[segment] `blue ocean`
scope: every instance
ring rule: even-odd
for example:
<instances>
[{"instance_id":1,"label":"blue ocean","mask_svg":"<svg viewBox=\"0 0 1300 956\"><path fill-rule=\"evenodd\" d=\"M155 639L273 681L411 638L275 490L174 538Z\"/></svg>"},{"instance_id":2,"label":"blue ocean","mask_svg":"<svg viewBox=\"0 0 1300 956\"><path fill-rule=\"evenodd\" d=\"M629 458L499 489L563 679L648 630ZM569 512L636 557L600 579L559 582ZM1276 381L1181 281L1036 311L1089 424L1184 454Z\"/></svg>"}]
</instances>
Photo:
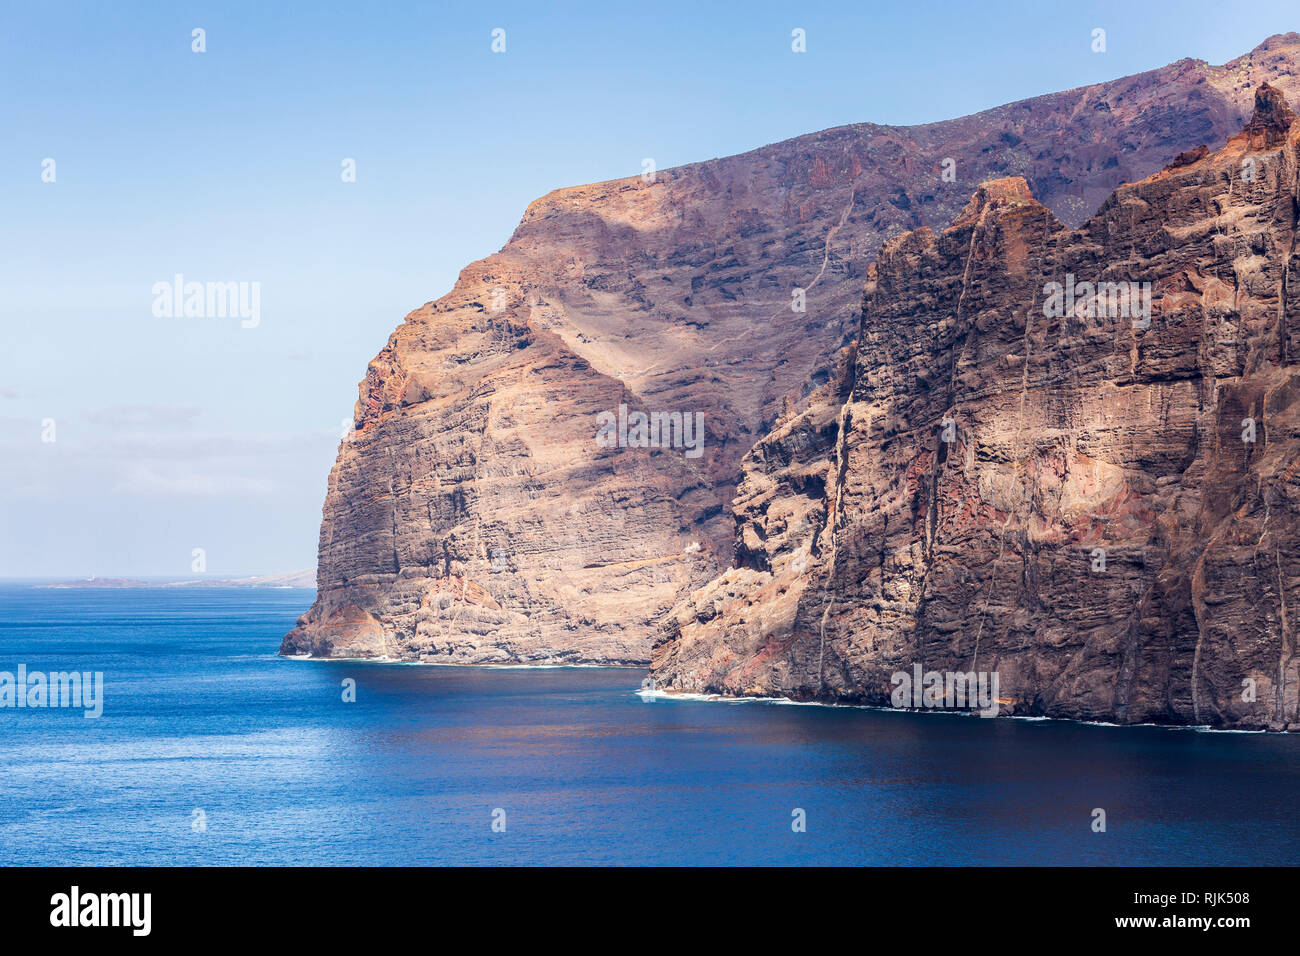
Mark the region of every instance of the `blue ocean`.
<instances>
[{"instance_id":1,"label":"blue ocean","mask_svg":"<svg viewBox=\"0 0 1300 956\"><path fill-rule=\"evenodd\" d=\"M488 669L278 658L279 640L314 597L306 590L52 590L0 585L0 671L102 671L103 715L87 720L80 709L0 709L0 864L93 865L238 864L772 864L954 865L959 864L1289 864L1300 858L1300 737L914 714L776 703L643 699L635 693L644 674L626 669ZM1093 832L1094 809L1105 810L1106 832ZM355 702L343 700L348 679L355 681Z\"/></svg>"}]
</instances>

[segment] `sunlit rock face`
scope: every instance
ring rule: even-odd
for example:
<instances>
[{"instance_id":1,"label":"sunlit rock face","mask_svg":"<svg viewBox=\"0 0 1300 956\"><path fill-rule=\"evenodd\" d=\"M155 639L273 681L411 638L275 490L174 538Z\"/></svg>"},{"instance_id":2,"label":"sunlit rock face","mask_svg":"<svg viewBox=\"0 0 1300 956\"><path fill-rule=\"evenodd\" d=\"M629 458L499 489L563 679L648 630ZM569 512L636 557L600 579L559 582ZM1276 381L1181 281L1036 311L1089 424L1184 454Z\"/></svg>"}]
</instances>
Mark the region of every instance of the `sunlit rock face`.
<instances>
[{"instance_id":1,"label":"sunlit rock face","mask_svg":"<svg viewBox=\"0 0 1300 956\"><path fill-rule=\"evenodd\" d=\"M1003 713L1124 721L1300 730L1300 669L1295 632L1300 583L1300 264L1296 257L1300 126L1276 88L1260 86L1252 121L1218 151L1196 150L1139 183L1122 186L1078 229L1069 229L1017 177L985 182L949 228L914 230L886 243L868 277L856 341L806 409L779 422L745 457L736 505L738 565L676 605L655 653L654 674L669 689L890 704L896 672L989 672L998 674Z\"/></svg>"},{"instance_id":2,"label":"sunlit rock face","mask_svg":"<svg viewBox=\"0 0 1300 956\"><path fill-rule=\"evenodd\" d=\"M606 183L559 190L533 203L503 251L465 268L451 293L411 313L367 368L350 433L330 474L320 535L317 601L283 643L282 652L478 663L645 663L664 613L734 563L732 510L743 457L786 411L804 410L812 393L831 381L841 350L855 338L867 268L884 241L921 226L943 229L961 212L975 185L991 177L1019 174L1066 225L1077 225L1120 183L1147 175L1201 143L1218 146L1247 120L1255 85L1267 78L1292 91L1300 37L1290 33L1221 68L1188 59L1146 74L1017 103L965 118L917 127L849 126L809 135L736 156ZM704 434L697 452L670 440L655 448L597 441L600 418L624 406L629 414L703 416Z\"/></svg>"}]
</instances>

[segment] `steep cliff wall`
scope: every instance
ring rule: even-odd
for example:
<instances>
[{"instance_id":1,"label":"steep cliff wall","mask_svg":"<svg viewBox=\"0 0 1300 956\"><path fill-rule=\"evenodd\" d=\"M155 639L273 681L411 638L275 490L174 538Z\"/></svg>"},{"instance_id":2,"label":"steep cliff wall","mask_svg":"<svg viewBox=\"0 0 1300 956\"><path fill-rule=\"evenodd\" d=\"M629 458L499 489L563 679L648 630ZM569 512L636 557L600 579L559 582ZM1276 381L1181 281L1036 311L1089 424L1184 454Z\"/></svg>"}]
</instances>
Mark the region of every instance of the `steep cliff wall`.
<instances>
[{"instance_id":1,"label":"steep cliff wall","mask_svg":"<svg viewBox=\"0 0 1300 956\"><path fill-rule=\"evenodd\" d=\"M1295 635L1300 563L1300 264L1296 256L1300 127L1278 91L1261 85L1252 121L1219 151L1190 150L1162 172L1118 189L1082 227L1071 231L1017 177L984 183L952 226L938 233L925 227L887 242L868 279L857 341L808 409L783 421L748 454L736 503L738 565L674 608L653 672L668 689L890 703L894 672L996 672L1006 713L1300 730L1300 666Z\"/></svg>"},{"instance_id":2,"label":"steep cliff wall","mask_svg":"<svg viewBox=\"0 0 1300 956\"><path fill-rule=\"evenodd\" d=\"M857 125L813 134L737 156L661 172L650 182L635 178L557 191L534 203L504 250L465 269L452 293L411 313L368 368L349 435L330 476L320 537L317 602L282 643L285 654L377 655L459 662L645 662L662 613L733 563L731 506L743 456L789 404L801 408L855 334L865 267L885 239L921 225L945 226L957 215L974 185L992 175L1022 174L1066 224L1076 224L1121 182L1146 175L1200 142L1219 146L1244 120L1255 85L1266 79L1292 89L1300 37L1290 33L1221 68L1187 60L1139 76L1029 100L958 120L910 128ZM597 418L620 407L703 417L705 436L698 458L679 448L604 447L596 441ZM791 307L803 289L804 312Z\"/></svg>"}]
</instances>

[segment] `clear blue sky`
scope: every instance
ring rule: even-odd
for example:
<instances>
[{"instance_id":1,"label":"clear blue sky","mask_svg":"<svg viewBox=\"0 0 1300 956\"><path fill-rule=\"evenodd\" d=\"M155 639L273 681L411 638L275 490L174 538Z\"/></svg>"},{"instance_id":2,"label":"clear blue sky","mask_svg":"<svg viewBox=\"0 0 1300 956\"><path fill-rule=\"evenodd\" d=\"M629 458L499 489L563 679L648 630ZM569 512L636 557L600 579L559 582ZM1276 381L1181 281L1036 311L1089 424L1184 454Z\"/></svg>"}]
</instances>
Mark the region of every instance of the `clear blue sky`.
<instances>
[{"instance_id":1,"label":"clear blue sky","mask_svg":"<svg viewBox=\"0 0 1300 956\"><path fill-rule=\"evenodd\" d=\"M349 415L365 366L406 312L448 291L462 267L502 246L529 201L556 187L637 174L645 156L665 167L731 154L807 132L853 122L918 123L958 116L1013 100L1138 72L1191 55L1218 64L1300 24L1300 9L1291 2L1040 3L885 3L312 3L8 3L0 14L0 542L0 576L187 575L193 547L204 547L212 576L285 571L314 565L320 509L342 419ZM261 324L248 330L232 319L162 319L152 315L152 285L179 272L192 279L260 281ZM1107 53L1090 51L1090 31L1107 29ZM806 30L807 54L791 54L789 33ZM491 53L491 30L506 29L506 54ZM205 29L207 53L191 52L191 30ZM356 159L357 182L342 183L340 162ZM40 181L44 158L56 160L56 182ZM55 421L55 442L40 441L47 417Z\"/></svg>"}]
</instances>

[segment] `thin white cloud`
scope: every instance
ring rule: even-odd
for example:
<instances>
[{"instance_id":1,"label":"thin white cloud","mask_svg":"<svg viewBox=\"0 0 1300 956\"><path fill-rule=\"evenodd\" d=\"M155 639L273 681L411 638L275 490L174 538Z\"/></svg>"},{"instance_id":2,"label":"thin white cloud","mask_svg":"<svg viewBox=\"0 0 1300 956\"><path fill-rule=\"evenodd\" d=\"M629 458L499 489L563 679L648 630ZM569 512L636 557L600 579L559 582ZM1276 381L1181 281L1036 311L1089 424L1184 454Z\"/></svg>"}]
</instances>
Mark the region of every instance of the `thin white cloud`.
<instances>
[{"instance_id":1,"label":"thin white cloud","mask_svg":"<svg viewBox=\"0 0 1300 956\"><path fill-rule=\"evenodd\" d=\"M325 473L339 437L332 429L306 433L258 434L132 433L110 434L95 426L89 438L83 425L60 425L55 444L40 442L40 430L30 421L7 422L0 418L0 429L7 437L0 439L0 459L7 463L0 471L0 497L12 503L23 498L47 501L81 497L125 496L226 498L230 499L289 494L313 475Z\"/></svg>"},{"instance_id":2,"label":"thin white cloud","mask_svg":"<svg viewBox=\"0 0 1300 956\"><path fill-rule=\"evenodd\" d=\"M139 462L126 467L125 472L110 489L110 494L123 495L204 497L219 497L224 498L268 495L276 491L274 482L266 478L241 473L218 467L202 470L189 466L155 462Z\"/></svg>"},{"instance_id":3,"label":"thin white cloud","mask_svg":"<svg viewBox=\"0 0 1300 956\"><path fill-rule=\"evenodd\" d=\"M112 428L157 428L183 425L196 419L200 412L199 406L186 404L175 405L163 404L136 404L132 405L119 405L89 411L85 416L91 423Z\"/></svg>"}]
</instances>

